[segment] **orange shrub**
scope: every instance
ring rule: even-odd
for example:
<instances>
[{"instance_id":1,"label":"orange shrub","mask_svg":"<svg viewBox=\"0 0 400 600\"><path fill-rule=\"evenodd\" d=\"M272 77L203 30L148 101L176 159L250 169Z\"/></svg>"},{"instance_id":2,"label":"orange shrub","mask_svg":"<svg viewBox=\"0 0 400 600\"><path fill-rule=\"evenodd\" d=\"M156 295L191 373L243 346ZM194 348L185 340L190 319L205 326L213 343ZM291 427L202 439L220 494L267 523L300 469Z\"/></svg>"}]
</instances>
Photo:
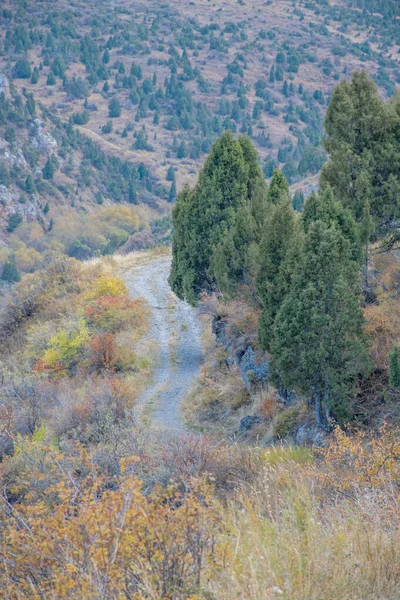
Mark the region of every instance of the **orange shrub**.
<instances>
[{"instance_id":1,"label":"orange shrub","mask_svg":"<svg viewBox=\"0 0 400 600\"><path fill-rule=\"evenodd\" d=\"M12 600L29 597L33 600L56 598L134 598L138 600L146 598L189 598L201 583L207 560L214 553L213 532L217 524L217 510L208 488L203 482L191 481L187 491L177 485L164 489L158 489L145 498L141 491L141 482L134 477L125 475L118 482L100 477L87 455L73 468L62 469L64 457L60 455L53 458L54 484L44 489L38 502L31 506L16 505L4 517L0 535L0 585L5 598Z\"/></svg>"},{"instance_id":2,"label":"orange shrub","mask_svg":"<svg viewBox=\"0 0 400 600\"><path fill-rule=\"evenodd\" d=\"M368 438L365 432L358 431L350 435L339 427L335 428L332 439L327 447L315 448L315 453L324 458L326 468L320 472L319 479L340 492L345 492L349 497L356 496L358 490L368 488L380 488L390 490L390 495L394 494L399 495L400 477L400 429L385 425L379 429L379 434L372 439Z\"/></svg>"},{"instance_id":3,"label":"orange shrub","mask_svg":"<svg viewBox=\"0 0 400 600\"><path fill-rule=\"evenodd\" d=\"M263 417L267 420L271 420L275 415L277 411L277 405L275 393L270 391L267 391L262 394L260 401L260 412Z\"/></svg>"},{"instance_id":4,"label":"orange shrub","mask_svg":"<svg viewBox=\"0 0 400 600\"><path fill-rule=\"evenodd\" d=\"M116 370L119 359L119 354L115 339L113 335L109 333L95 336L91 339L89 344L91 353L90 358L90 362L93 367L99 371L104 370Z\"/></svg>"}]
</instances>

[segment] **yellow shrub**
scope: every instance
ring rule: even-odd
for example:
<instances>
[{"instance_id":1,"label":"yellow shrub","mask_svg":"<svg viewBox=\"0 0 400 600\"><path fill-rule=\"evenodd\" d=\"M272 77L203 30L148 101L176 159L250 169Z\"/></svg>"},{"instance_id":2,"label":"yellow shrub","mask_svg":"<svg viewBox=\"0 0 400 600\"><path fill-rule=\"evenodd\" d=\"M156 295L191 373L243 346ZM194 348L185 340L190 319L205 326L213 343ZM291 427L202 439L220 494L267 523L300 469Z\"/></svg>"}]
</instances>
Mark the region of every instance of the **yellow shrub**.
<instances>
[{"instance_id":1,"label":"yellow shrub","mask_svg":"<svg viewBox=\"0 0 400 600\"><path fill-rule=\"evenodd\" d=\"M127 296L128 294L128 290L125 284L119 279L115 277L107 276L102 276L95 282L93 286L86 295L86 299L90 301L101 297L102 296L112 296L110 297Z\"/></svg>"},{"instance_id":2,"label":"yellow shrub","mask_svg":"<svg viewBox=\"0 0 400 600\"><path fill-rule=\"evenodd\" d=\"M76 325L71 331L61 330L49 341L48 347L37 364L37 371L43 371L47 370L57 372L64 372L72 366L79 359L82 352L89 339L89 332L84 320L80 319Z\"/></svg>"}]
</instances>

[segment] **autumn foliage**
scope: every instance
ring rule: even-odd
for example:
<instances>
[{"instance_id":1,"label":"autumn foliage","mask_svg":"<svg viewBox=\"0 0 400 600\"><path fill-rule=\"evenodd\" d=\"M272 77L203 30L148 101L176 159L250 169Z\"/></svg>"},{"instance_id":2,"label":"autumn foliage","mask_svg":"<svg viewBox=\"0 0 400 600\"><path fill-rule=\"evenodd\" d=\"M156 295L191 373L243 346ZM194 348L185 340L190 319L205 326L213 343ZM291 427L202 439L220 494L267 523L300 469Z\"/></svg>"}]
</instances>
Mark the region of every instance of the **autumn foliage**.
<instances>
[{"instance_id":1,"label":"autumn foliage","mask_svg":"<svg viewBox=\"0 0 400 600\"><path fill-rule=\"evenodd\" d=\"M1 544L0 579L3 592L8 599L75 598L85 599L106 598L189 598L200 585L205 563L212 558L214 551L214 534L217 521L216 505L209 488L204 482L192 482L186 492L178 485L171 485L163 489L157 488L147 497L143 495L140 481L129 473L129 469L116 481L100 475L86 454L82 454L78 465L65 466L65 457L54 454L47 456L58 482L47 487L34 505L21 505L9 510L3 505L7 520L0 532Z\"/></svg>"}]
</instances>

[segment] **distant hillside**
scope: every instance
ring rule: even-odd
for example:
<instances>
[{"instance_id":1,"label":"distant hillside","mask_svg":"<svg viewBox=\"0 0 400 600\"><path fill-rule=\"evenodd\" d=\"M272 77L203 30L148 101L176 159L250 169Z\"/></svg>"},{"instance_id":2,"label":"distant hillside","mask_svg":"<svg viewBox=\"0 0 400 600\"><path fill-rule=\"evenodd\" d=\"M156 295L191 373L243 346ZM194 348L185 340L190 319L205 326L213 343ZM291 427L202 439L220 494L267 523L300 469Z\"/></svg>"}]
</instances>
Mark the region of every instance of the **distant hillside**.
<instances>
[{"instance_id":1,"label":"distant hillside","mask_svg":"<svg viewBox=\"0 0 400 600\"><path fill-rule=\"evenodd\" d=\"M321 145L324 111L336 81L364 68L379 85L383 95L392 96L400 79L399 50L399 10L396 2L373 0L301 2L248 0L143 2L139 0L57 2L8 0L0 13L0 86L2 93L0 103L0 227L5 245L0 261L5 261L10 251L19 251L42 231L45 238L62 244L61 250L78 257L107 253L124 243L140 228L151 233L140 240L142 244L169 236L168 205L184 183L192 181L216 137L225 129L248 134L256 145L267 178L278 164L294 187L307 189L326 158ZM102 227L94 233L104 239L87 239L87 225L83 235L81 218L71 228L72 248L56 228L63 225L65 215L91 213L101 204L125 203L138 221L137 226L111 233ZM30 270L32 261L19 260L21 270ZM133 208L137 204L146 206L143 212Z\"/></svg>"}]
</instances>

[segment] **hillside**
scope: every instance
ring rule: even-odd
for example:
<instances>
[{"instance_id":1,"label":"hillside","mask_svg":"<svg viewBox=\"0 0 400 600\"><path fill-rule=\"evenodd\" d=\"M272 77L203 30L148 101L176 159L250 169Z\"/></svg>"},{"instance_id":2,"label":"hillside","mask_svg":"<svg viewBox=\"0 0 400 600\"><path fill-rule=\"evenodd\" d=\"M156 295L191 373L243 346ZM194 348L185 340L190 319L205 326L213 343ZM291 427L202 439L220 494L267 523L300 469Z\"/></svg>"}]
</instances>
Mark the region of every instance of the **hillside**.
<instances>
[{"instance_id":1,"label":"hillside","mask_svg":"<svg viewBox=\"0 0 400 600\"><path fill-rule=\"evenodd\" d=\"M3 155L1 167L1 225L3 237L2 263L14 252L20 271L30 271L43 262L44 249L82 258L109 252L126 242L131 234L144 231L129 244L132 249L169 239L169 204L183 184L192 181L213 141L225 129L249 134L256 146L267 178L278 164L295 188L308 193L326 156L320 145L324 112L335 82L362 67L375 78L383 95L392 95L399 79L398 24L395 2L265 2L258 1L192 2L86 2L24 2L7 0L1 11L0 71L4 90L0 134ZM117 203L145 206L144 211L129 207L130 217L136 224L123 228L120 222L111 232L104 224L105 216L96 209L101 202L107 206ZM92 236L82 229L82 220L91 224ZM28 261L26 247L34 251Z\"/></svg>"},{"instance_id":2,"label":"hillside","mask_svg":"<svg viewBox=\"0 0 400 600\"><path fill-rule=\"evenodd\" d=\"M13 600L400 600L400 93L400 15L398 0L37 0L4 0L0 13L0 597Z\"/></svg>"}]
</instances>

